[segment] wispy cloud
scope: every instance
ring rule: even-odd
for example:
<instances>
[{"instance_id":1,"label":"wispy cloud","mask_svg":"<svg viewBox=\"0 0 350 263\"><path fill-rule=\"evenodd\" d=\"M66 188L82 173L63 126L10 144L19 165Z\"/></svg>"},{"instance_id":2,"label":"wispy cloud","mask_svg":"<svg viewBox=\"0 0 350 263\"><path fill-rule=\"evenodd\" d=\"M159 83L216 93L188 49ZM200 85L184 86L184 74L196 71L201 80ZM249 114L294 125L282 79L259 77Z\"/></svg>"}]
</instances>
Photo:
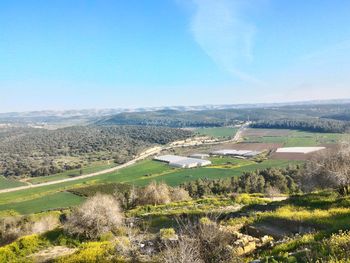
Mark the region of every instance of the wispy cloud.
<instances>
[{"instance_id":1,"label":"wispy cloud","mask_svg":"<svg viewBox=\"0 0 350 263\"><path fill-rule=\"evenodd\" d=\"M210 57L222 68L239 79L245 81L257 83L261 84L261 81L256 79L248 73L244 72L243 68L253 61L253 42L256 29L253 24L243 19L241 15L243 1L235 0L192 0L195 6L195 11L191 19L191 30L195 40L206 53Z\"/></svg>"}]
</instances>

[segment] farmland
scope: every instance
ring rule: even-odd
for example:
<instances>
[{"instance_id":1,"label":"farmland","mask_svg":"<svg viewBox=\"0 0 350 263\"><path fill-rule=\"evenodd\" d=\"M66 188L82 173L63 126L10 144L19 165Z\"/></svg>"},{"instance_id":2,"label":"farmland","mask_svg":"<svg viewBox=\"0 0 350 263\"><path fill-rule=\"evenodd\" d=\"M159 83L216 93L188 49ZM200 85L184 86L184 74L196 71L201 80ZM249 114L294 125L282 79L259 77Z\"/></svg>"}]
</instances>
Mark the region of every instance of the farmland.
<instances>
[{"instance_id":1,"label":"farmland","mask_svg":"<svg viewBox=\"0 0 350 263\"><path fill-rule=\"evenodd\" d=\"M41 197L21 202L15 203L0 204L0 211L9 210L13 210L21 214L29 214L36 213L53 209L60 209L67 208L78 205L84 200L84 198L73 194L68 192L60 192L51 194Z\"/></svg>"},{"instance_id":2,"label":"farmland","mask_svg":"<svg viewBox=\"0 0 350 263\"><path fill-rule=\"evenodd\" d=\"M35 211L44 211L48 209L67 207L76 205L79 200L72 194L66 194L62 191L92 184L122 183L133 184L140 186L146 185L152 181L161 181L173 186L179 185L183 183L202 178L215 179L226 178L234 176L238 176L245 172L272 167L284 167L291 163L289 160L267 160L261 163L257 163L247 160L241 160L229 158L213 158L214 167L210 167L184 170L172 168L165 164L149 160L142 161L135 165L110 174L106 174L87 179L83 179L71 182L66 182L61 184L45 186L26 190L3 194L0 194L0 210L4 210L13 209L21 213L28 211L26 207L31 207L35 206Z\"/></svg>"},{"instance_id":3,"label":"farmland","mask_svg":"<svg viewBox=\"0 0 350 263\"><path fill-rule=\"evenodd\" d=\"M97 163L93 164L87 166L80 169L69 170L64 172L49 176L46 176L31 178L26 181L29 182L33 184L37 184L54 181L73 177L86 174L93 173L107 169L111 168L115 166L115 164L108 162L95 162Z\"/></svg>"},{"instance_id":4,"label":"farmland","mask_svg":"<svg viewBox=\"0 0 350 263\"><path fill-rule=\"evenodd\" d=\"M234 137L237 131L237 128L223 127L220 127L216 128L200 128L193 131L197 133L200 135L211 136L211 137L220 138L227 138Z\"/></svg>"},{"instance_id":5,"label":"farmland","mask_svg":"<svg viewBox=\"0 0 350 263\"><path fill-rule=\"evenodd\" d=\"M20 213L27 213L30 211L42 211L73 206L79 203L81 199L72 193L64 192L67 190L78 188L83 186L116 183L133 184L137 186L144 186L153 181L164 182L172 186L177 186L181 184L203 178L210 179L222 179L241 175L245 172L250 172L272 167L285 167L291 164L297 164L301 161L275 158L265 160L261 162L255 162L252 160L243 160L226 157L220 158L211 158L212 166L193 169L176 169L170 167L166 164L149 160L143 160L134 165L115 172L84 179L52 185L45 186L4 194L0 194L0 210L4 210L13 209ZM210 146L190 147L176 150L187 154L200 151L207 152L213 149L231 148L236 149L263 150L274 150L279 147L284 146L307 146L334 143L341 139L345 135L333 134L323 134L284 130L247 129L244 134L244 141L241 143L227 143ZM32 178L28 181L35 184L67 178L80 174L80 168L55 175L35 178ZM106 162L99 162L81 169L84 174L98 171L109 168L114 165ZM221 136L225 136L228 132L232 133L232 128L207 128L205 132ZM6 180L7 187L13 187L17 183L21 185L23 184L20 182Z\"/></svg>"},{"instance_id":6,"label":"farmland","mask_svg":"<svg viewBox=\"0 0 350 263\"><path fill-rule=\"evenodd\" d=\"M319 146L329 144L334 144L347 138L348 138L348 135L332 133L319 133L290 130L263 129L262 129L249 129L244 132L244 141L250 143L254 142L259 143L277 143L282 144L286 147L295 147L299 146L302 147L315 146Z\"/></svg>"},{"instance_id":7,"label":"farmland","mask_svg":"<svg viewBox=\"0 0 350 263\"><path fill-rule=\"evenodd\" d=\"M26 185L25 183L20 182L16 180L8 179L2 176L0 176L0 190L3 189L11 188Z\"/></svg>"}]
</instances>

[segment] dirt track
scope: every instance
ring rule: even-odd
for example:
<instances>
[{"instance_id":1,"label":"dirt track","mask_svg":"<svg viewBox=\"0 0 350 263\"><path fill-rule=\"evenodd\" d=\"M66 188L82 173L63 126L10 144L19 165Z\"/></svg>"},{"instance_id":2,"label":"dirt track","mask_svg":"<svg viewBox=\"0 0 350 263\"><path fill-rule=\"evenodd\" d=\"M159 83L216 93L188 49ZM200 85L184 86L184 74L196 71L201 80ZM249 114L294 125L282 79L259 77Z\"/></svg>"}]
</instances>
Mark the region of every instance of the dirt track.
<instances>
[{"instance_id":1,"label":"dirt track","mask_svg":"<svg viewBox=\"0 0 350 263\"><path fill-rule=\"evenodd\" d=\"M111 168L101 171L89 174L79 176L71 178L63 179L55 181L38 184L33 185L29 185L13 188L0 190L0 194L5 193L34 188L51 185L67 182L74 181L78 180L92 177L109 173L114 172L132 165L136 163L138 161L143 160L155 154L159 153L162 149L163 148L159 147L152 150L148 150L147 153L143 154L136 158L124 164Z\"/></svg>"}]
</instances>

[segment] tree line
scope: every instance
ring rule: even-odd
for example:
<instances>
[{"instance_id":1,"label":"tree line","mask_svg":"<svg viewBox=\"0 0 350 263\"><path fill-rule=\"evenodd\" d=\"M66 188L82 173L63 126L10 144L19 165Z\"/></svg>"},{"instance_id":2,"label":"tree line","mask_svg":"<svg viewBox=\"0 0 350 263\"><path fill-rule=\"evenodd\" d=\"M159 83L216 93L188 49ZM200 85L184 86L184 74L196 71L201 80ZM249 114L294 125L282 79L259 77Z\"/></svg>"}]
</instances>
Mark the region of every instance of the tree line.
<instances>
[{"instance_id":1,"label":"tree line","mask_svg":"<svg viewBox=\"0 0 350 263\"><path fill-rule=\"evenodd\" d=\"M235 176L230 178L218 179L214 180L210 179L201 179L183 184L180 186L188 191L191 197L196 198L211 195L219 195L231 193L261 193L268 194L274 192L274 193L293 194L300 192L300 188L298 184L299 177L303 167L299 165L289 166L286 168L270 168L262 170L258 170L253 172L246 172L239 176Z\"/></svg>"},{"instance_id":2,"label":"tree line","mask_svg":"<svg viewBox=\"0 0 350 263\"><path fill-rule=\"evenodd\" d=\"M284 119L282 120L264 120L256 122L250 125L252 128L256 128L279 129L295 129L305 131L317 132L328 133L344 133L350 130L350 123L336 120L316 119Z\"/></svg>"}]
</instances>

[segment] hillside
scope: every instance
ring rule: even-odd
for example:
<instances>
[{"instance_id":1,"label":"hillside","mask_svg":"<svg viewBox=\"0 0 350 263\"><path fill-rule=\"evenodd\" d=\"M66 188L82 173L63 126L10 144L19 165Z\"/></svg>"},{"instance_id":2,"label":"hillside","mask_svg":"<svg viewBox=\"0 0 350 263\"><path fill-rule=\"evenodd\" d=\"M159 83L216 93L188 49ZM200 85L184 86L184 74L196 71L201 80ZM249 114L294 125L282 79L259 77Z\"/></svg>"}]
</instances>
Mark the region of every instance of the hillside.
<instances>
[{"instance_id":1,"label":"hillside","mask_svg":"<svg viewBox=\"0 0 350 263\"><path fill-rule=\"evenodd\" d=\"M322 132L336 132L341 133L347 131L350 125L345 117L340 118L339 116L346 116L350 104L322 104L316 105L312 104L310 105L302 105L249 108L241 108L193 111L165 110L157 111L120 113L110 117L101 118L97 123L99 125L146 125L176 127L218 127L228 125L234 125L243 121L249 120L255 122L253 127L260 128L270 128L295 129Z\"/></svg>"},{"instance_id":2,"label":"hillside","mask_svg":"<svg viewBox=\"0 0 350 263\"><path fill-rule=\"evenodd\" d=\"M207 167L186 169L172 168L166 164L147 159L116 172L91 178L0 194L0 262L166 262L170 263L187 262L209 263L218 262L318 262L343 262L348 256L346 249L350 244L349 223L349 177L350 149L348 144L342 144L333 151L326 151L306 161L298 161L274 159L268 152L252 159L242 159L231 157L209 157L213 164ZM302 145L313 138L315 144L336 141L340 134L322 134L285 130L248 129L245 134L247 142L235 143L224 141L218 144L171 148L166 148L164 154L168 151L183 155L230 145L238 149L242 147L276 147L283 144L256 143L256 139L283 140L285 144ZM135 133L144 127L119 127L119 135L127 131L131 138L143 138L147 133L140 135ZM147 135L149 144L154 142L151 135ZM157 142L164 142L158 133ZM134 135L130 130L136 129Z\"/></svg>"},{"instance_id":3,"label":"hillside","mask_svg":"<svg viewBox=\"0 0 350 263\"><path fill-rule=\"evenodd\" d=\"M19 129L1 129L0 134L0 173L6 177L31 176L31 177L42 176L61 172L72 169L79 169L91 163L106 160L118 163L126 162L142 150L155 144L164 144L191 136L191 132L177 129L148 127L129 126L107 127L86 126L84 127L74 127L52 130L25 128Z\"/></svg>"}]
</instances>

